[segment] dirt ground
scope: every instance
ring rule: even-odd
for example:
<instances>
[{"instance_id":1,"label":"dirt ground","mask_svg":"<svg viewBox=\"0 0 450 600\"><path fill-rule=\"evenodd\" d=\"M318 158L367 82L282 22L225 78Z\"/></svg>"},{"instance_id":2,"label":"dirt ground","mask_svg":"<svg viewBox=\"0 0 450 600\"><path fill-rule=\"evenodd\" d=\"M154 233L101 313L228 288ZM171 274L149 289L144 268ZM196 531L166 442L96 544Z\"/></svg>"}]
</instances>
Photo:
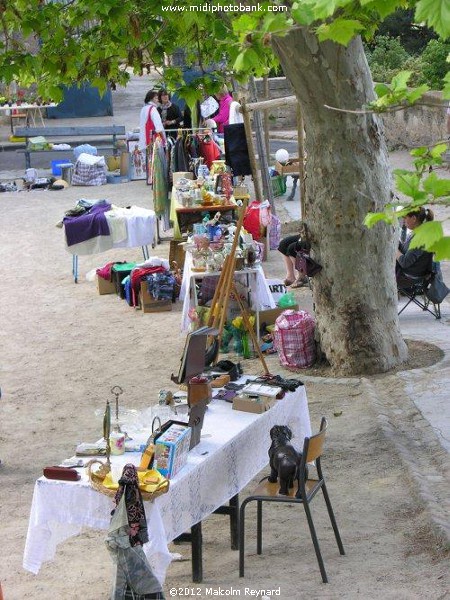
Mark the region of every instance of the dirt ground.
<instances>
[{"instance_id":1,"label":"dirt ground","mask_svg":"<svg viewBox=\"0 0 450 600\"><path fill-rule=\"evenodd\" d=\"M159 388L171 388L170 374L177 371L184 339L179 330L181 307L177 305L172 312L142 315L114 296L97 296L95 284L85 281L86 272L110 260L139 259L139 250L124 250L80 258L80 281L76 286L71 279L71 257L64 249L63 231L54 226L81 195L87 198L107 198L118 204L137 204L150 209L149 191L143 182L131 182L127 186L113 185L94 190L71 188L63 192L4 193L0 197L0 246L1 250L0 325L2 398L0 402L0 520L1 544L0 579L5 600L60 599L106 600L109 596L112 567L103 542L106 533L90 530L58 547L55 561L44 564L37 577L22 569L22 560L34 483L46 465L56 464L73 453L77 443L101 438L101 421L94 412L103 407L113 385L124 387L124 406L141 410L156 402ZM245 597L265 589L276 589L283 600L306 598L382 599L442 599L450 597L449 551L436 535L417 492L417 486L382 427L379 404L383 402L383 378L375 380L378 401L369 393L367 380L335 380L308 376L305 380L313 429L318 427L322 414L329 418L329 435L323 467L347 555L340 556L320 497L311 505L330 582L323 585L301 507L275 506L265 510L264 555L255 555L255 513L248 510L246 578L238 579L238 553L230 549L227 517L212 515L204 524L204 584L192 585L189 546L172 546L185 559L171 564L165 586L167 599L172 588L186 588L184 597L195 598L223 595ZM282 274L281 258L274 252L265 268L270 276ZM401 384L389 385L390 402L402 402ZM275 356L268 359L272 371L284 373ZM166 242L151 253L167 257L169 247ZM249 360L245 372L257 372L259 363ZM432 348L434 362L441 354Z\"/></svg>"}]
</instances>

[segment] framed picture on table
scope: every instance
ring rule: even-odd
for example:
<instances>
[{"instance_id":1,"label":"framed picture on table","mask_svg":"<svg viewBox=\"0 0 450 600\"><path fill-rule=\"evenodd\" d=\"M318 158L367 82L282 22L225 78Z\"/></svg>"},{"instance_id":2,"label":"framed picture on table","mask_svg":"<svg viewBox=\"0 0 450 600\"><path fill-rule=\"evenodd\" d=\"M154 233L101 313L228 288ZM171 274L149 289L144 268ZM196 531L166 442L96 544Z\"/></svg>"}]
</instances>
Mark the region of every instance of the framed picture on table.
<instances>
[{"instance_id":1,"label":"framed picture on table","mask_svg":"<svg viewBox=\"0 0 450 600\"><path fill-rule=\"evenodd\" d=\"M130 158L129 167L130 180L143 180L147 179L147 170L146 151L141 151L138 145L138 141L133 141L129 140L127 143Z\"/></svg>"}]
</instances>

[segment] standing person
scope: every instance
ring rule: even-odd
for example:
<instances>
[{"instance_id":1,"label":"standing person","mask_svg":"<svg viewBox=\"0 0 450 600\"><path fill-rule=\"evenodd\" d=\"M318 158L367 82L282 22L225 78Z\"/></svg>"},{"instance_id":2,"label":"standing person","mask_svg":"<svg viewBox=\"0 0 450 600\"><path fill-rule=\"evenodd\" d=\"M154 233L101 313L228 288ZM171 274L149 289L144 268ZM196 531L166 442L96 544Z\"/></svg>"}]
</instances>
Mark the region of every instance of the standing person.
<instances>
[{"instance_id":1,"label":"standing person","mask_svg":"<svg viewBox=\"0 0 450 600\"><path fill-rule=\"evenodd\" d=\"M152 90L146 93L144 101L144 105L141 110L140 115L139 149L144 152L152 141L152 133L153 131L160 135L165 142L164 128L158 108L158 99L159 94L157 90Z\"/></svg>"},{"instance_id":2,"label":"standing person","mask_svg":"<svg viewBox=\"0 0 450 600\"><path fill-rule=\"evenodd\" d=\"M225 84L217 95L217 97L219 104L219 112L213 118L217 125L217 130L219 134L223 134L225 125L229 124L230 110L230 106L233 101L232 97L228 91L228 89Z\"/></svg>"},{"instance_id":3,"label":"standing person","mask_svg":"<svg viewBox=\"0 0 450 600\"><path fill-rule=\"evenodd\" d=\"M167 90L162 90L159 95L159 102L160 104L158 110L160 114L163 125L165 129L173 129L182 126L183 120L180 108L175 104L171 100L171 96Z\"/></svg>"}]
</instances>

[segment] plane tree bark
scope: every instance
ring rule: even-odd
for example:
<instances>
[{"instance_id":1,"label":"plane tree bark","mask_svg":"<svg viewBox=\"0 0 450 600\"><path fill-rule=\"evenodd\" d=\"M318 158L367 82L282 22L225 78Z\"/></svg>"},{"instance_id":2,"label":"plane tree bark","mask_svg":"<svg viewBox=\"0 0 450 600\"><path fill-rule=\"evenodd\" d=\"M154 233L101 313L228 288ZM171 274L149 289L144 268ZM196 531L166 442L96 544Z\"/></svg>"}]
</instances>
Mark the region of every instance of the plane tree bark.
<instances>
[{"instance_id":1,"label":"plane tree bark","mask_svg":"<svg viewBox=\"0 0 450 600\"><path fill-rule=\"evenodd\" d=\"M312 246L312 255L324 268L314 279L314 301L321 348L335 370L343 374L367 374L387 371L407 359L407 349L400 332L397 311L397 298L394 274L396 236L393 228L384 224L370 230L362 224L366 213L380 209L391 197L391 179L381 120L376 114L355 114L327 109L324 105L353 110L357 110L374 98L373 84L360 38L355 39L345 48L331 42L319 43L316 36L303 29L295 29L284 37L275 37L271 42L300 103L305 125L306 173L306 221Z\"/></svg>"}]
</instances>

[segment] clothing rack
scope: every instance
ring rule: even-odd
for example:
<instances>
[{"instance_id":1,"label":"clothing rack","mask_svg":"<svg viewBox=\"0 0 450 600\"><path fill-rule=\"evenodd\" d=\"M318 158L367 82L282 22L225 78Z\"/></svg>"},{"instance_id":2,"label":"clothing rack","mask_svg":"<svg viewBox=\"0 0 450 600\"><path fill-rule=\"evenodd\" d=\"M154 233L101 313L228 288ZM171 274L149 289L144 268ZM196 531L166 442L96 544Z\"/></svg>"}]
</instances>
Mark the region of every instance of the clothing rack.
<instances>
[{"instance_id":1,"label":"clothing rack","mask_svg":"<svg viewBox=\"0 0 450 600\"><path fill-rule=\"evenodd\" d=\"M210 127L192 127L190 128L180 128L166 129L163 131L168 132L176 132L180 131L181 132L188 131L193 132L200 131L204 131L208 130L211 131L214 129Z\"/></svg>"},{"instance_id":2,"label":"clothing rack","mask_svg":"<svg viewBox=\"0 0 450 600\"><path fill-rule=\"evenodd\" d=\"M189 128L174 128L164 129L164 133L175 133L179 134L185 132L195 133L200 132L209 132L212 134L216 129L209 127L191 127ZM161 237L159 227L159 222L160 218L158 216L156 220L157 230L157 243L159 244L165 241L171 241L171 238ZM153 130L151 133L152 142L154 137L161 133Z\"/></svg>"}]
</instances>

